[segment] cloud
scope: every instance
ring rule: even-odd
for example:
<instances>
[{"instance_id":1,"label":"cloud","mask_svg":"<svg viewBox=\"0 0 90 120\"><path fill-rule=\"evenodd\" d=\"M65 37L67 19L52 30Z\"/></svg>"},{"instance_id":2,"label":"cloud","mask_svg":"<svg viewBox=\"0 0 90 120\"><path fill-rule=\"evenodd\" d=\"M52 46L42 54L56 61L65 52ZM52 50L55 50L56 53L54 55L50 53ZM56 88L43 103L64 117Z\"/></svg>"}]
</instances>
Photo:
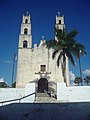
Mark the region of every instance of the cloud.
<instances>
[{"instance_id":1,"label":"cloud","mask_svg":"<svg viewBox=\"0 0 90 120\"><path fill-rule=\"evenodd\" d=\"M0 82L4 82L4 78L0 78Z\"/></svg>"},{"instance_id":2,"label":"cloud","mask_svg":"<svg viewBox=\"0 0 90 120\"><path fill-rule=\"evenodd\" d=\"M10 64L14 63L12 61L8 60L4 60L4 63ZM15 62L17 60L17 56L15 56Z\"/></svg>"},{"instance_id":3,"label":"cloud","mask_svg":"<svg viewBox=\"0 0 90 120\"><path fill-rule=\"evenodd\" d=\"M90 69L85 69L87 70L83 71L83 74L90 75Z\"/></svg>"},{"instance_id":4,"label":"cloud","mask_svg":"<svg viewBox=\"0 0 90 120\"><path fill-rule=\"evenodd\" d=\"M11 64L12 62L8 60L4 60L4 64L5 63Z\"/></svg>"},{"instance_id":5,"label":"cloud","mask_svg":"<svg viewBox=\"0 0 90 120\"><path fill-rule=\"evenodd\" d=\"M75 74L71 71L69 72L70 80L73 80L73 82L75 78Z\"/></svg>"},{"instance_id":6,"label":"cloud","mask_svg":"<svg viewBox=\"0 0 90 120\"><path fill-rule=\"evenodd\" d=\"M15 60L17 60L17 56L15 56Z\"/></svg>"}]
</instances>

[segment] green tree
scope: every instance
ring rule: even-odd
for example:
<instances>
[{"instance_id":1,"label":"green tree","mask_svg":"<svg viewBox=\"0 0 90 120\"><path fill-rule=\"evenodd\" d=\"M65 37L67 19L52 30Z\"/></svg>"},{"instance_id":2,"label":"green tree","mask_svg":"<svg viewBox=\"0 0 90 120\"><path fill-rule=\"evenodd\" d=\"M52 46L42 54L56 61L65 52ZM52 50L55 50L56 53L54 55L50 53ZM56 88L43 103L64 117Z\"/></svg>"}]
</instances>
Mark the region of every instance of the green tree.
<instances>
[{"instance_id":1,"label":"green tree","mask_svg":"<svg viewBox=\"0 0 90 120\"><path fill-rule=\"evenodd\" d=\"M16 88L16 83L15 81L12 85L13 88Z\"/></svg>"},{"instance_id":2,"label":"green tree","mask_svg":"<svg viewBox=\"0 0 90 120\"><path fill-rule=\"evenodd\" d=\"M87 86L90 82L90 76L85 76L84 81L86 84L87 82Z\"/></svg>"},{"instance_id":3,"label":"green tree","mask_svg":"<svg viewBox=\"0 0 90 120\"><path fill-rule=\"evenodd\" d=\"M0 88L5 88L10 87L4 82L0 82Z\"/></svg>"},{"instance_id":4,"label":"green tree","mask_svg":"<svg viewBox=\"0 0 90 120\"><path fill-rule=\"evenodd\" d=\"M82 80L83 82L82 77L82 73L81 64L80 57L87 54L85 50L85 46L79 43L76 43L75 48L76 48L75 53L76 58L78 59L79 65L79 69L81 81L81 85L83 85L82 82L83 84Z\"/></svg>"},{"instance_id":5,"label":"green tree","mask_svg":"<svg viewBox=\"0 0 90 120\"><path fill-rule=\"evenodd\" d=\"M63 76L64 78L64 82L66 82L66 57L69 59L72 64L73 65L75 66L73 55L74 56L77 58L79 58L78 53L78 51L79 51L82 50L82 54L84 54L85 50L85 47L81 44L77 42L76 42L75 38L78 33L76 30L72 30L71 32L67 32L66 28L62 29L64 30L55 29L55 33L57 38L57 40L50 40L46 42L47 48L50 49L50 48L54 49L54 51L52 55L53 60L56 56L57 55L58 55L57 62L57 64L58 68L61 61L61 63ZM77 48L78 46L78 50L77 51Z\"/></svg>"},{"instance_id":6,"label":"green tree","mask_svg":"<svg viewBox=\"0 0 90 120\"><path fill-rule=\"evenodd\" d=\"M75 78L74 82L76 85L76 86L80 85L78 84L81 83L81 76L80 78L79 76Z\"/></svg>"}]
</instances>

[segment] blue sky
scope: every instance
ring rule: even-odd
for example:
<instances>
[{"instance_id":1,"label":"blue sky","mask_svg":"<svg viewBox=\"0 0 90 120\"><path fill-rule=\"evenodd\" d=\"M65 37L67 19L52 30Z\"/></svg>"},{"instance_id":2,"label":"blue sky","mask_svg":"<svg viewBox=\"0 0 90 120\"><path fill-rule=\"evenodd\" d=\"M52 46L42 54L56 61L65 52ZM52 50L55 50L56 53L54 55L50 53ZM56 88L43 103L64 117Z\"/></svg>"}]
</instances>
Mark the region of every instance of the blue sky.
<instances>
[{"instance_id":1,"label":"blue sky","mask_svg":"<svg viewBox=\"0 0 90 120\"><path fill-rule=\"evenodd\" d=\"M83 78L85 74L90 75L90 1L88 0L54 0L36 0L38 1L32 0L22 0L24 1L18 0L0 0L0 80L5 79L3 80L9 84L10 85L11 84L12 70L13 53L15 52L17 55L18 41L20 30L20 26L22 19L22 15L27 11L30 13L31 17L32 25L32 29L33 43L35 43L39 44L42 35L43 36L44 35L46 40L51 39L53 39L54 35L54 31L55 17L58 11L60 11L62 15L66 16L65 17L65 24L68 30L69 31L73 29L73 28L77 29L78 33L79 33L77 37L76 36L77 41L85 45L86 46L87 54L88 52L87 56L83 56L81 57L82 71L84 71L83 76ZM74 61L76 62L76 67L72 67L71 63L70 66L70 71L76 75L74 76L79 76L79 74L78 61Z\"/></svg>"}]
</instances>

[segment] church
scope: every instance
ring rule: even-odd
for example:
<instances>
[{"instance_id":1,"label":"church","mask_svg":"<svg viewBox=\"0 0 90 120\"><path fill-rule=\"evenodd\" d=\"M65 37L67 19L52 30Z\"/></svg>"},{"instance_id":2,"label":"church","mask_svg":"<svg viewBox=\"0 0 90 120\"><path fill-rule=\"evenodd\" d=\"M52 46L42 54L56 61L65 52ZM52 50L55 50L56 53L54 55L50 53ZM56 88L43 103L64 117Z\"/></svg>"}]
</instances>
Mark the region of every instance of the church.
<instances>
[{"instance_id":1,"label":"church","mask_svg":"<svg viewBox=\"0 0 90 120\"><path fill-rule=\"evenodd\" d=\"M19 88L23 88L29 83L35 83L36 88L35 88L37 92L42 93L50 91L51 90L56 92L57 82L64 83L64 77L63 79L61 64L58 68L56 63L57 59L52 59L52 57L53 49L48 49L45 44L46 40L45 41L44 36L42 36L42 40L41 40L39 45L35 44L34 43L34 47L32 47L32 37L31 18L29 13L27 12L22 18L21 28L19 37L18 50L18 55L17 68L16 83L16 87ZM57 16L56 14L55 26L56 28L64 30L62 29L65 27L64 20L64 16L63 16L59 14ZM69 76L68 57L66 63L66 83L68 87L70 85ZM55 38L57 41L56 35Z\"/></svg>"},{"instance_id":2,"label":"church","mask_svg":"<svg viewBox=\"0 0 90 120\"><path fill-rule=\"evenodd\" d=\"M43 36L41 41L39 45L36 44L35 43L33 48L32 43L32 39L31 24L31 20L30 15L31 14L27 13L25 15L24 13L22 20L20 33L19 37L18 50L17 72L16 77L16 88L0 88L0 106L1 106L14 103L63 103L78 102L90 102L90 86L70 86L69 73L68 58L66 58L66 72L65 70L66 78L66 82L64 82L64 78L62 73L61 62L59 67L57 67L57 55L55 59L52 59L52 57L53 49L48 49L46 46L46 41ZM58 29L64 30L62 29L65 27L64 20L64 16L63 16L59 14L57 15L56 16L55 24L54 26ZM55 40L58 40L56 36L54 36ZM44 108L46 112L46 110L47 109L42 106L42 108ZM74 104L73 109L75 109L75 105ZM58 111L59 109L59 104L58 106ZM56 107L54 107L54 111L55 109ZM56 105L54 104L56 106L58 105L56 104ZM51 105L50 108L52 108ZM6 109L5 112L6 114Z\"/></svg>"}]
</instances>

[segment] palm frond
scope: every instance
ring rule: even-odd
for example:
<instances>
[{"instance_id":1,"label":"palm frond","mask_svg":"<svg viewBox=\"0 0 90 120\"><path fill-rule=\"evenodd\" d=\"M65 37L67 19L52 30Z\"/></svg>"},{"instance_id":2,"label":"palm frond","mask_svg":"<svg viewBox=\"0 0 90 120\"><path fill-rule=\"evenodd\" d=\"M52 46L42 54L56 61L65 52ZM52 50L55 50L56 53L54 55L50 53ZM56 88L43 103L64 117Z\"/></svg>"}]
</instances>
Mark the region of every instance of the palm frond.
<instances>
[{"instance_id":1,"label":"palm frond","mask_svg":"<svg viewBox=\"0 0 90 120\"><path fill-rule=\"evenodd\" d=\"M59 51L58 50L54 50L54 52L52 54L52 58L54 59Z\"/></svg>"},{"instance_id":2,"label":"palm frond","mask_svg":"<svg viewBox=\"0 0 90 120\"><path fill-rule=\"evenodd\" d=\"M70 33L68 33L67 37L71 38L70 39L75 37L78 33L77 30L73 29Z\"/></svg>"},{"instance_id":3,"label":"palm frond","mask_svg":"<svg viewBox=\"0 0 90 120\"><path fill-rule=\"evenodd\" d=\"M63 55L63 52L60 52L60 53L57 60L57 65L59 68L60 61Z\"/></svg>"},{"instance_id":4,"label":"palm frond","mask_svg":"<svg viewBox=\"0 0 90 120\"><path fill-rule=\"evenodd\" d=\"M61 30L57 28L57 30L55 27L54 31L55 29L55 36L57 37L57 41L53 40L46 41L46 45L48 49L53 48L54 50L53 54L52 55L53 60L56 56L58 52L59 53L60 51L60 53L57 60L57 66L59 66L61 57L62 55L63 61L64 63L66 60L66 56L67 56L72 64L75 65L74 61L73 56L77 58L81 57L79 56L81 55L85 55L87 54L85 48L85 46L79 43L75 40L76 35L78 34L77 30L73 29L72 31L68 33L66 29L67 28L63 28L63 30Z\"/></svg>"},{"instance_id":5,"label":"palm frond","mask_svg":"<svg viewBox=\"0 0 90 120\"><path fill-rule=\"evenodd\" d=\"M68 51L67 50L66 55L72 64L73 65L75 66L74 60L72 54Z\"/></svg>"},{"instance_id":6,"label":"palm frond","mask_svg":"<svg viewBox=\"0 0 90 120\"><path fill-rule=\"evenodd\" d=\"M75 49L76 47L75 53L78 59L80 56L81 55L86 55L87 54L85 48L85 46L79 43L76 43Z\"/></svg>"},{"instance_id":7,"label":"palm frond","mask_svg":"<svg viewBox=\"0 0 90 120\"><path fill-rule=\"evenodd\" d=\"M56 29L55 27L55 34L58 40L59 41L63 39L63 31L60 29Z\"/></svg>"},{"instance_id":8,"label":"palm frond","mask_svg":"<svg viewBox=\"0 0 90 120\"><path fill-rule=\"evenodd\" d=\"M54 41L52 40L48 40L50 41L46 41L46 46L48 49L53 48L54 44Z\"/></svg>"}]
</instances>

